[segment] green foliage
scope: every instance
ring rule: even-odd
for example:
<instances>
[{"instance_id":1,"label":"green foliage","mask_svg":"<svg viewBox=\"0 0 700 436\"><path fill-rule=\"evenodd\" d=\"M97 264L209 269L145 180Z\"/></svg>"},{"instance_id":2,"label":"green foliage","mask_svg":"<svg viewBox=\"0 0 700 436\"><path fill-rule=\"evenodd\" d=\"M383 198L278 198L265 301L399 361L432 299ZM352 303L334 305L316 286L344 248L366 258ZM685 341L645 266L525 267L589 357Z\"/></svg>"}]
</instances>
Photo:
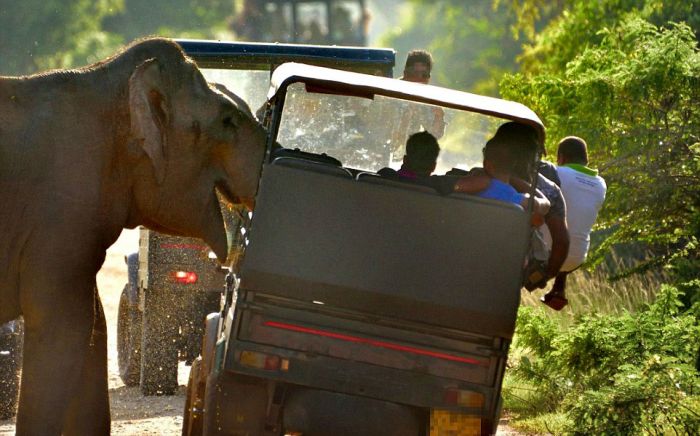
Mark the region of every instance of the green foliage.
<instances>
[{"instance_id":1,"label":"green foliage","mask_svg":"<svg viewBox=\"0 0 700 436\"><path fill-rule=\"evenodd\" d=\"M0 74L5 75L27 74L45 69L63 67L88 63L89 56L99 50L99 46L103 44L109 45L114 40L100 30L100 19L121 6L121 0L79 0L75 1L49 0L34 0L14 1L2 0L0 4Z\"/></svg>"},{"instance_id":2,"label":"green foliage","mask_svg":"<svg viewBox=\"0 0 700 436\"><path fill-rule=\"evenodd\" d=\"M550 70L557 72L565 68L568 62L583 52L587 47L599 45L604 36L598 31L615 26L631 13L636 14L654 25L663 26L670 22L685 22L694 30L696 37L700 31L700 4L697 0L685 1L633 0L601 0L597 1L579 0L560 0L552 2L545 0L511 0L511 7L519 17L515 29L526 33L534 43L525 47L524 53L520 60L524 71L531 73L543 73ZM535 34L537 20L544 16L547 27Z\"/></svg>"},{"instance_id":3,"label":"green foliage","mask_svg":"<svg viewBox=\"0 0 700 436\"><path fill-rule=\"evenodd\" d=\"M515 346L517 356L511 376L533 387L531 398L538 402L537 409L542 412L564 414L569 418L566 431L578 434L636 434L674 431L696 435L700 430L700 377L694 367L700 336L700 304L696 304L689 311L682 312L681 294L675 287L663 286L654 302L635 314L609 315L591 314L580 317L569 329L563 329L540 311L529 308L521 309L518 320Z\"/></svg>"},{"instance_id":4,"label":"green foliage","mask_svg":"<svg viewBox=\"0 0 700 436\"><path fill-rule=\"evenodd\" d=\"M498 93L498 80L504 73L516 71L515 57L521 52L520 43L510 30L515 23L515 15L506 6L494 6L493 0L475 0L470 2L467 8L462 1L456 0L429 1L425 0L410 0L411 8L402 25L384 38L383 44L396 48L400 55L397 61L397 71L401 72L407 51L416 48L424 48L429 50L435 59L434 82L446 86L487 94L494 95Z\"/></svg>"},{"instance_id":5,"label":"green foliage","mask_svg":"<svg viewBox=\"0 0 700 436\"><path fill-rule=\"evenodd\" d=\"M512 26L513 35L517 36L521 32L525 34L529 40L533 40L538 31L538 26L548 22L553 18L559 15L562 11L571 1L565 0L494 0L494 7L496 8L502 4L509 6L516 16L516 21Z\"/></svg>"},{"instance_id":6,"label":"green foliage","mask_svg":"<svg viewBox=\"0 0 700 436\"><path fill-rule=\"evenodd\" d=\"M654 271L635 274L615 280L610 280L610 276L616 271L626 268L615 254L612 258L612 265L602 263L588 270L581 269L568 276L567 283L567 296L569 303L562 311L546 311L548 317L553 319L559 327L571 325L576 318L594 310L598 313L613 315L618 315L627 312L635 312L647 304L653 302L662 283L668 282L670 275ZM531 293L524 290L521 293L521 305L533 307L543 307L539 293ZM690 295L695 291L690 288L686 295Z\"/></svg>"},{"instance_id":7,"label":"green foliage","mask_svg":"<svg viewBox=\"0 0 700 436\"><path fill-rule=\"evenodd\" d=\"M86 65L106 57L122 45L136 38L156 34L161 36L214 38L227 33L227 20L233 12L233 2L221 0L155 0L146 2L133 0L30 0L18 1L0 0L0 75L22 75L53 68L65 68Z\"/></svg>"},{"instance_id":8,"label":"green foliage","mask_svg":"<svg viewBox=\"0 0 700 436\"><path fill-rule=\"evenodd\" d=\"M170 37L214 38L219 33L225 32L227 19L233 15L234 9L234 0L151 0L147 2L139 0L122 0L126 6L118 13L105 18L102 26L109 32L120 34L127 41L149 35L156 35Z\"/></svg>"},{"instance_id":9,"label":"green foliage","mask_svg":"<svg viewBox=\"0 0 700 436\"><path fill-rule=\"evenodd\" d=\"M524 102L538 113L548 127L548 147L551 153L560 137L573 134L587 139L593 164L599 163L602 174L608 183L608 197L600 218L600 228L610 228L611 234L598 250L598 259L613 245L621 242L640 241L652 246L661 246L669 249L651 262L657 264L697 256L698 223L700 212L700 55L694 33L687 25L669 23L667 28L660 28L641 18L639 12L630 12L615 26L599 30L600 43L586 48L560 69L551 67L538 74L523 73L506 77L501 84L501 92L508 98Z\"/></svg>"}]
</instances>

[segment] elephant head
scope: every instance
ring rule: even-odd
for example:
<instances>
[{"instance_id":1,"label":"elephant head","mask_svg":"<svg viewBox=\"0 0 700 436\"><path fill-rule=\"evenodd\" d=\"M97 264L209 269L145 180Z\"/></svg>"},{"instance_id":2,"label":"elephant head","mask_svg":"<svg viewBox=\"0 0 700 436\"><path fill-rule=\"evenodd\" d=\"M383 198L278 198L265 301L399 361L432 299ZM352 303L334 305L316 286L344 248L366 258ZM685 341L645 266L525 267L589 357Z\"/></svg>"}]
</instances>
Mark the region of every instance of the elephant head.
<instances>
[{"instance_id":1,"label":"elephant head","mask_svg":"<svg viewBox=\"0 0 700 436\"><path fill-rule=\"evenodd\" d=\"M134 166L133 207L138 223L166 233L198 237L207 242L221 260L225 259L227 251L225 231L216 190L232 203L240 202L252 207L257 188L265 147L265 131L257 121L244 101L220 85L209 85L193 62L182 55L168 58L171 48L162 56L150 58L137 65L128 82L128 107L130 123L130 148L138 157Z\"/></svg>"}]
</instances>

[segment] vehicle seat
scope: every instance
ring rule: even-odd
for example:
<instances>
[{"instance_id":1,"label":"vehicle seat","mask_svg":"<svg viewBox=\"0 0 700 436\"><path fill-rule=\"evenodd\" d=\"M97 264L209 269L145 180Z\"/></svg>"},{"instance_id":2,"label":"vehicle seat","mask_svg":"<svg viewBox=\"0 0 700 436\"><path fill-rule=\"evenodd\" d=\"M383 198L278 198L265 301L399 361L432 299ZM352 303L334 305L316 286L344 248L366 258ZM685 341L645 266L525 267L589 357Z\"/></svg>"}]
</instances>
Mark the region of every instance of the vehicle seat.
<instances>
[{"instance_id":1,"label":"vehicle seat","mask_svg":"<svg viewBox=\"0 0 700 436\"><path fill-rule=\"evenodd\" d=\"M475 195L465 193L453 192L448 197L466 201L496 206L509 208L521 211L525 211L523 207L514 203L491 199L482 198Z\"/></svg>"},{"instance_id":2,"label":"vehicle seat","mask_svg":"<svg viewBox=\"0 0 700 436\"><path fill-rule=\"evenodd\" d=\"M321 173L352 179L353 177L351 172L344 168L330 164L305 159L290 157L277 157L272 162L273 165L277 165Z\"/></svg>"},{"instance_id":3,"label":"vehicle seat","mask_svg":"<svg viewBox=\"0 0 700 436\"><path fill-rule=\"evenodd\" d=\"M356 175L356 180L360 182L368 183L392 187L402 189L433 194L437 194L436 190L431 187L408 181L402 181L389 179L374 173L365 172L361 172Z\"/></svg>"}]
</instances>

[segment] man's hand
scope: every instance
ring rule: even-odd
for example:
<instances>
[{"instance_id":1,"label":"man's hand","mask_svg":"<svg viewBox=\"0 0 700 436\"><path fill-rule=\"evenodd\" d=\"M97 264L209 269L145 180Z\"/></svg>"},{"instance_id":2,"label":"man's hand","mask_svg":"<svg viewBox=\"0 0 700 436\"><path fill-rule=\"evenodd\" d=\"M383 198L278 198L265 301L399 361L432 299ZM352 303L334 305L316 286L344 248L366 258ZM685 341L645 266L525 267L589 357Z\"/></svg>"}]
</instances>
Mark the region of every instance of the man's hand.
<instances>
[{"instance_id":1,"label":"man's hand","mask_svg":"<svg viewBox=\"0 0 700 436\"><path fill-rule=\"evenodd\" d=\"M550 201L546 197L542 196L535 195L533 203L533 213L540 216L545 216L549 210L551 205ZM526 192L520 206L527 210L528 204L530 199L530 195Z\"/></svg>"},{"instance_id":2,"label":"man's hand","mask_svg":"<svg viewBox=\"0 0 700 436\"><path fill-rule=\"evenodd\" d=\"M523 285L530 293L536 289L540 289L545 288L550 277L547 273L544 263L536 260L532 259L525 271L525 276Z\"/></svg>"}]
</instances>

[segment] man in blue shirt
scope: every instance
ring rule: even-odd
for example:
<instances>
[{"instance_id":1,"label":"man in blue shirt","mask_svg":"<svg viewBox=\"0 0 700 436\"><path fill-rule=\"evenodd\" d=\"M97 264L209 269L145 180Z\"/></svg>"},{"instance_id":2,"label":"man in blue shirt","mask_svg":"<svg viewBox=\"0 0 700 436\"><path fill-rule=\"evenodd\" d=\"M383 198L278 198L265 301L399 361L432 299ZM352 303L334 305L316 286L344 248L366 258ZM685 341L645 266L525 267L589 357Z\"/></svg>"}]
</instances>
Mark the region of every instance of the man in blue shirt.
<instances>
[{"instance_id":1,"label":"man in blue shirt","mask_svg":"<svg viewBox=\"0 0 700 436\"><path fill-rule=\"evenodd\" d=\"M511 184L513 177L511 173L514 165L514 155L512 148L518 146L518 139L517 135L504 134L508 129L499 129L493 137L488 140L483 150L483 170L474 170L468 175L457 180L454 186L454 191L473 194L479 197L513 203L526 209L530 196L525 189L520 193ZM534 200L534 213L545 216L550 206L549 202L544 196L536 196Z\"/></svg>"}]
</instances>

